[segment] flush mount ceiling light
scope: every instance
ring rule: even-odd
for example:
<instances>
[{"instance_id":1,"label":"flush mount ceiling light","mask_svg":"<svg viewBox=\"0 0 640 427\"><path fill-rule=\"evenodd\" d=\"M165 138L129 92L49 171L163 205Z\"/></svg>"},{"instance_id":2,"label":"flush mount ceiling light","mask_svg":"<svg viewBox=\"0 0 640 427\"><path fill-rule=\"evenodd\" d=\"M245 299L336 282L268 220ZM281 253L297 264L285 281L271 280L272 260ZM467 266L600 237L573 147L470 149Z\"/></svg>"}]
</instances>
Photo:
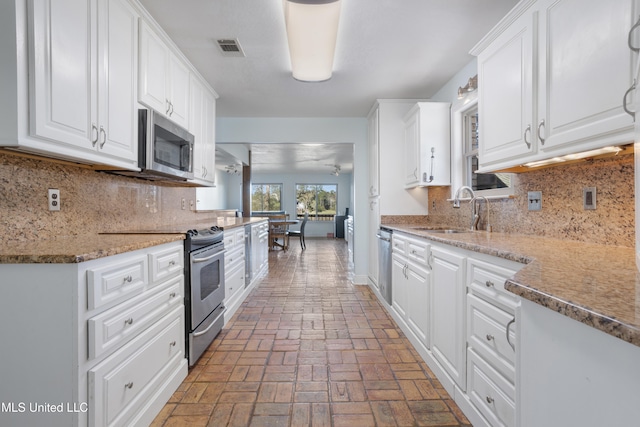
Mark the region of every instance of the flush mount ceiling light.
<instances>
[{"instance_id":1,"label":"flush mount ceiling light","mask_svg":"<svg viewBox=\"0 0 640 427\"><path fill-rule=\"evenodd\" d=\"M334 169L330 174L337 177L340 173L341 167L340 165L334 165Z\"/></svg>"},{"instance_id":2,"label":"flush mount ceiling light","mask_svg":"<svg viewBox=\"0 0 640 427\"><path fill-rule=\"evenodd\" d=\"M331 79L340 12L341 0L284 0L285 23L292 67L292 74L295 79L308 82L319 82Z\"/></svg>"}]
</instances>

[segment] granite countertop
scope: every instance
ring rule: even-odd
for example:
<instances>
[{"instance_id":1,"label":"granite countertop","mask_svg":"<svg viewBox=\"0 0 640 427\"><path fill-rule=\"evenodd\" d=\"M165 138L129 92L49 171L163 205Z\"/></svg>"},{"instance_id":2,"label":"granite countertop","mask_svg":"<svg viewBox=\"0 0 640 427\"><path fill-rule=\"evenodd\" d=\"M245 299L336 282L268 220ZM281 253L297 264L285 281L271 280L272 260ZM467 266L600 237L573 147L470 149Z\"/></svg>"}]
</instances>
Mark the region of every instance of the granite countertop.
<instances>
[{"instance_id":1,"label":"granite countertop","mask_svg":"<svg viewBox=\"0 0 640 427\"><path fill-rule=\"evenodd\" d=\"M0 242L0 263L4 264L41 263L78 263L171 242L184 240L184 234L94 234L90 235L64 236L46 240L19 242Z\"/></svg>"},{"instance_id":2,"label":"granite countertop","mask_svg":"<svg viewBox=\"0 0 640 427\"><path fill-rule=\"evenodd\" d=\"M228 217L209 218L205 220L183 224L172 224L142 229L121 230L107 233L71 236L59 236L54 238L21 242L6 242L0 241L0 264L29 263L77 263L158 245L170 242L184 240L186 230L192 228L218 226L226 230L264 221L269 218L256 218Z\"/></svg>"},{"instance_id":3,"label":"granite countertop","mask_svg":"<svg viewBox=\"0 0 640 427\"><path fill-rule=\"evenodd\" d=\"M636 267L634 249L625 247L601 245L533 236L501 233L472 232L449 234L434 234L410 225L382 225L388 228L408 233L437 242L526 264L522 269L506 282L505 286L507 290L519 296L635 345L640 346L640 275Z\"/></svg>"}]
</instances>

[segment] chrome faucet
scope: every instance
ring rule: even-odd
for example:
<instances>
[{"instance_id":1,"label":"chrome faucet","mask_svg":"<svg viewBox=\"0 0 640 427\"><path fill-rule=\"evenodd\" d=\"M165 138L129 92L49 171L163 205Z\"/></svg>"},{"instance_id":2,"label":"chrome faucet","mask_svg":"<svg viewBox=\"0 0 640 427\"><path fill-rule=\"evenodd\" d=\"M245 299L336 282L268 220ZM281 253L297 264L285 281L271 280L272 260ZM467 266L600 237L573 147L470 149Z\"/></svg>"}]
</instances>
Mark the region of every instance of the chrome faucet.
<instances>
[{"instance_id":1,"label":"chrome faucet","mask_svg":"<svg viewBox=\"0 0 640 427\"><path fill-rule=\"evenodd\" d=\"M463 191L466 190L471 194L472 199L475 198L475 194L472 188L468 186L461 186L456 192L454 197L453 204L453 208L460 208L460 197Z\"/></svg>"},{"instance_id":2,"label":"chrome faucet","mask_svg":"<svg viewBox=\"0 0 640 427\"><path fill-rule=\"evenodd\" d=\"M470 229L474 232L477 228L477 224L479 220L479 216L477 213L475 201L476 201L476 196L472 188L468 186L461 186L456 192L454 197L453 204L453 208L460 208L460 197L462 193L466 190L471 194L471 198L470 202L472 209L472 216Z\"/></svg>"},{"instance_id":3,"label":"chrome faucet","mask_svg":"<svg viewBox=\"0 0 640 427\"><path fill-rule=\"evenodd\" d=\"M479 210L477 206L477 203L480 198L484 200L487 212L486 231L489 232L491 231L490 218L490 211L488 199L484 196L474 196L470 203L472 203L472 221L471 230L476 231L479 229L477 227L480 219Z\"/></svg>"}]
</instances>

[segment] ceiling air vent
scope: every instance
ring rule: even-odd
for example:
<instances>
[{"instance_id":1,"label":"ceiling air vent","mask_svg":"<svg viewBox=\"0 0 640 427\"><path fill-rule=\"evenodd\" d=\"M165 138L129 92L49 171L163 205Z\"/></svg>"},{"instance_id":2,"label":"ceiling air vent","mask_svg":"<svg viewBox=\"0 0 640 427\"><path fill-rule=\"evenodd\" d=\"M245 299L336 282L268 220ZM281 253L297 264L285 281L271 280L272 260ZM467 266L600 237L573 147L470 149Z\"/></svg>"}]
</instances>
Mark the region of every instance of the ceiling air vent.
<instances>
[{"instance_id":1,"label":"ceiling air vent","mask_svg":"<svg viewBox=\"0 0 640 427\"><path fill-rule=\"evenodd\" d=\"M244 57L245 55L237 39L218 39L217 44L221 51L223 56L238 57Z\"/></svg>"}]
</instances>

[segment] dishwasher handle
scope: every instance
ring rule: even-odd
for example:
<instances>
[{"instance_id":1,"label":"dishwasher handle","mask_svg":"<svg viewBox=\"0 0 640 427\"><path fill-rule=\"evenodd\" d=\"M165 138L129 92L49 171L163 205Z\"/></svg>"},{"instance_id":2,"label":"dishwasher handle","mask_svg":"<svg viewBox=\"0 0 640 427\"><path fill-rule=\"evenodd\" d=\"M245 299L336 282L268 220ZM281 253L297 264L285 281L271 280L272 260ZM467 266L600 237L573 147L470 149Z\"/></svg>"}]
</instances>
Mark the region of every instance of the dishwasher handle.
<instances>
[{"instance_id":1,"label":"dishwasher handle","mask_svg":"<svg viewBox=\"0 0 640 427\"><path fill-rule=\"evenodd\" d=\"M378 239L388 242L391 242L391 238L390 238L383 236L379 233L377 233L376 236Z\"/></svg>"}]
</instances>

